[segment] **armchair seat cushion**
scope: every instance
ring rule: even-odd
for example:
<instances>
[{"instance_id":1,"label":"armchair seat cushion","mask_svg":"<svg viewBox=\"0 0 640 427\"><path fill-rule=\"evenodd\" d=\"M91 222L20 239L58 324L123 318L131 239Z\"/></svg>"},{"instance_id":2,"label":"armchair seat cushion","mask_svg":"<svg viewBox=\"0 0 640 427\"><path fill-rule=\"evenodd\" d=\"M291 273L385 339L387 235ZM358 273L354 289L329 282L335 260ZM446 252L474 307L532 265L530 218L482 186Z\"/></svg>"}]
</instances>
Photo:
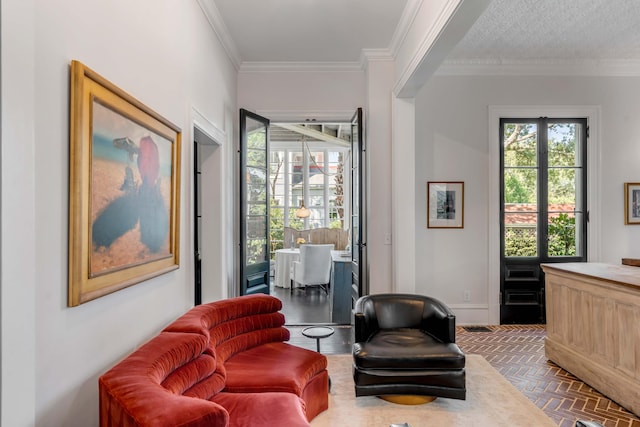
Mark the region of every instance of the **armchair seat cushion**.
<instances>
[{"instance_id":1,"label":"armchair seat cushion","mask_svg":"<svg viewBox=\"0 0 640 427\"><path fill-rule=\"evenodd\" d=\"M445 343L418 329L400 328L398 329L386 329L380 330L370 337L368 341L355 343L353 348L354 362L356 367L364 369L431 370L445 369L443 370L460 369L465 368L465 355L455 343Z\"/></svg>"}]
</instances>

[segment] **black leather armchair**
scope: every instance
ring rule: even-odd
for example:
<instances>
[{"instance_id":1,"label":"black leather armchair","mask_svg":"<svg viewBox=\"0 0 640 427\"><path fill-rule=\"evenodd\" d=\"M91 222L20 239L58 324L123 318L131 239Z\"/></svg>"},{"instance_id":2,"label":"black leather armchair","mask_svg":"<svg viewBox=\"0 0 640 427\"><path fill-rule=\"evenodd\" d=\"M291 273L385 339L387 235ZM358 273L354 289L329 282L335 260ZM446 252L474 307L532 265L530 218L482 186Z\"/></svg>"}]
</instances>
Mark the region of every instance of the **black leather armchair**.
<instances>
[{"instance_id":1,"label":"black leather armchair","mask_svg":"<svg viewBox=\"0 0 640 427\"><path fill-rule=\"evenodd\" d=\"M431 297L409 294L377 294L361 297L356 303L355 310L353 356L354 360L353 371L356 396L414 395L466 399L465 372L465 355L455 343L455 315L445 304Z\"/></svg>"}]
</instances>

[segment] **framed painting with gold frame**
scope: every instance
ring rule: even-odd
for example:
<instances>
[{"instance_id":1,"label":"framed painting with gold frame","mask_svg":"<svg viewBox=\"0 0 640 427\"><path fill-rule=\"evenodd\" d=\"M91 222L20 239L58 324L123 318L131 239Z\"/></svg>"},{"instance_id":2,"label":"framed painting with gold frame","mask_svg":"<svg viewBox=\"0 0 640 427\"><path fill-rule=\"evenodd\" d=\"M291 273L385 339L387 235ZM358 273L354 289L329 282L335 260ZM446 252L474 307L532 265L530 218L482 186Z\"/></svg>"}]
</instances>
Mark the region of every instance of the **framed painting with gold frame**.
<instances>
[{"instance_id":1,"label":"framed painting with gold frame","mask_svg":"<svg viewBox=\"0 0 640 427\"><path fill-rule=\"evenodd\" d=\"M75 306L165 273L179 267L179 208L181 132L179 128L133 97L78 61L72 61L70 95L69 240L68 305Z\"/></svg>"}]
</instances>

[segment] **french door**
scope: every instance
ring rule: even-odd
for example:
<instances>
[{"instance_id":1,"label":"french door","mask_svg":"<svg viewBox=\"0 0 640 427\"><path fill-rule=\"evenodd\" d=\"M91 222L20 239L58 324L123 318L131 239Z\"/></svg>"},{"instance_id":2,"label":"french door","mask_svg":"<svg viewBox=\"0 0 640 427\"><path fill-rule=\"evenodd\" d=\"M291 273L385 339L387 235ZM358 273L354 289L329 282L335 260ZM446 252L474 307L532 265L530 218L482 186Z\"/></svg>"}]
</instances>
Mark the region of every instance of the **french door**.
<instances>
[{"instance_id":1,"label":"french door","mask_svg":"<svg viewBox=\"0 0 640 427\"><path fill-rule=\"evenodd\" d=\"M240 277L240 294L269 293L270 242L269 147L269 119L243 109L240 109L240 175L239 179L240 195L240 237L239 241ZM351 123L351 211L350 228L352 260L352 300L368 293L367 228L367 194L366 187L367 177L366 148L364 136L363 109L357 108Z\"/></svg>"},{"instance_id":2,"label":"french door","mask_svg":"<svg viewBox=\"0 0 640 427\"><path fill-rule=\"evenodd\" d=\"M585 262L587 251L587 145L588 128L586 119L540 117L533 119L500 119L501 161L501 248L500 323L545 323L544 274L539 264L561 262Z\"/></svg>"},{"instance_id":3,"label":"french door","mask_svg":"<svg viewBox=\"0 0 640 427\"><path fill-rule=\"evenodd\" d=\"M356 300L361 296L369 294L368 271L367 242L367 190L366 186L367 178L366 146L364 136L363 110L359 107L352 119L351 128L351 149L352 153L351 160L352 181L351 194L351 222L350 227L351 235L352 271L352 301Z\"/></svg>"},{"instance_id":4,"label":"french door","mask_svg":"<svg viewBox=\"0 0 640 427\"><path fill-rule=\"evenodd\" d=\"M269 119L260 116L241 108L240 113L240 147L239 166L240 174L239 180L240 204L239 208L240 218L239 261L240 267L240 295L260 293L270 294L269 279L270 258L269 215Z\"/></svg>"}]
</instances>

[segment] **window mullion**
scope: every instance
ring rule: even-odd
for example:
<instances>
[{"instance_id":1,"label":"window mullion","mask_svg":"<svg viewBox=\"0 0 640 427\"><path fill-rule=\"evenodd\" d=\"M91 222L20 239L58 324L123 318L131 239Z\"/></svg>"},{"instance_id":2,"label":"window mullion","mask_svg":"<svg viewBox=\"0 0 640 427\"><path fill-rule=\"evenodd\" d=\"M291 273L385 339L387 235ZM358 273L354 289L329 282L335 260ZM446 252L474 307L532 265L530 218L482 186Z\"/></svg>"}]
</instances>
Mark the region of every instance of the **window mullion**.
<instances>
[{"instance_id":1,"label":"window mullion","mask_svg":"<svg viewBox=\"0 0 640 427\"><path fill-rule=\"evenodd\" d=\"M290 166L289 155L290 157L290 149L284 149L284 162L283 166L284 184L284 203L283 222L284 226L289 226L289 216L291 199Z\"/></svg>"},{"instance_id":2,"label":"window mullion","mask_svg":"<svg viewBox=\"0 0 640 427\"><path fill-rule=\"evenodd\" d=\"M311 154L308 148L304 143L302 146L302 166L303 188L303 201L306 208L310 210L309 197L309 192L310 188L309 183L309 157ZM310 216L303 219L304 225L304 229L309 229L309 220Z\"/></svg>"},{"instance_id":3,"label":"window mullion","mask_svg":"<svg viewBox=\"0 0 640 427\"><path fill-rule=\"evenodd\" d=\"M329 159L328 150L324 148L323 153L323 172L323 188L324 220L324 227L329 228L330 224L329 203L329 167L328 169Z\"/></svg>"},{"instance_id":4,"label":"window mullion","mask_svg":"<svg viewBox=\"0 0 640 427\"><path fill-rule=\"evenodd\" d=\"M540 118L538 129L539 140L538 147L539 153L538 157L539 161L539 178L538 176L539 188L538 211L539 212L538 231L540 237L539 242L539 255L542 260L547 260L549 256L548 253L548 167L548 120L545 118Z\"/></svg>"}]
</instances>

